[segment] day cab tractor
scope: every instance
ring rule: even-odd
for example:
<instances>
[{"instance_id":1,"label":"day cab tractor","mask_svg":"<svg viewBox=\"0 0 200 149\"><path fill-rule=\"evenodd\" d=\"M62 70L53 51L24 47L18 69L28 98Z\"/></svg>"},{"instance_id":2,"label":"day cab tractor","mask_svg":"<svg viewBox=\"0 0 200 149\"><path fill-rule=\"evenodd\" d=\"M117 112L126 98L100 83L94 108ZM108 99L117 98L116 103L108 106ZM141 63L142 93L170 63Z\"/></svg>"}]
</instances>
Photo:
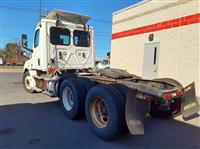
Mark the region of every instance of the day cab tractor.
<instances>
[{"instance_id":1,"label":"day cab tractor","mask_svg":"<svg viewBox=\"0 0 200 149\"><path fill-rule=\"evenodd\" d=\"M188 86L184 87L176 80L169 78L162 78L150 80L145 80L140 77L123 70L115 68L97 69L95 67L94 34L92 27L86 24L90 18L88 16L55 10L53 10L44 18L39 22L35 30L34 40L32 49L27 48L27 34L22 34L22 45L26 53L30 52L30 59L25 63L24 68L23 83L26 90L31 93L38 92L42 92L47 95L53 97L58 97L62 105L65 116L70 120L79 118L85 116L88 123L93 133L100 138L106 140L112 140L119 136L128 130L131 134L136 135L144 134L144 121L148 112L152 117L161 118L169 118L181 112L184 118L190 117L199 111L199 106L195 92L195 87L194 83L189 84Z\"/></svg>"}]
</instances>

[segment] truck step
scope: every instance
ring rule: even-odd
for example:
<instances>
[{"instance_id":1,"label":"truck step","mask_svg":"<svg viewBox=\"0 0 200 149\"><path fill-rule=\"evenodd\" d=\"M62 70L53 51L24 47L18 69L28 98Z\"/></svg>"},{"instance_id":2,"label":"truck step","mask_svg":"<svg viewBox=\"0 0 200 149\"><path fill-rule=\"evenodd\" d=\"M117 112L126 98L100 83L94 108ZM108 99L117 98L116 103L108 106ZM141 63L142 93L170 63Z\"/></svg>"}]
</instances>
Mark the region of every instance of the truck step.
<instances>
[{"instance_id":1,"label":"truck step","mask_svg":"<svg viewBox=\"0 0 200 149\"><path fill-rule=\"evenodd\" d=\"M46 91L41 92L45 95L46 95L50 97L57 97L54 93Z\"/></svg>"},{"instance_id":2,"label":"truck step","mask_svg":"<svg viewBox=\"0 0 200 149\"><path fill-rule=\"evenodd\" d=\"M37 92L42 92L42 90L40 88L36 87L32 87L33 90Z\"/></svg>"},{"instance_id":3,"label":"truck step","mask_svg":"<svg viewBox=\"0 0 200 149\"><path fill-rule=\"evenodd\" d=\"M41 76L33 75L34 78L39 79L45 80L48 81L53 79L46 76Z\"/></svg>"}]
</instances>

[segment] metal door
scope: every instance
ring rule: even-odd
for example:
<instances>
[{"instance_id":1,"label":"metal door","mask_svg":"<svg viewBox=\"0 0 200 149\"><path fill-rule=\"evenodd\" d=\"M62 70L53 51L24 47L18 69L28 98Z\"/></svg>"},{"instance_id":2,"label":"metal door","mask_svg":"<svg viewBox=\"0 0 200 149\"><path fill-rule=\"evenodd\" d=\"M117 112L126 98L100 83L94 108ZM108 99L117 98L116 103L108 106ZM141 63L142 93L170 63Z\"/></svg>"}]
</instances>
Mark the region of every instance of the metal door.
<instances>
[{"instance_id":1,"label":"metal door","mask_svg":"<svg viewBox=\"0 0 200 149\"><path fill-rule=\"evenodd\" d=\"M160 43L149 43L145 44L144 52L143 69L143 78L146 79L152 79L157 78L158 67L159 57L159 49L160 49L159 47Z\"/></svg>"}]
</instances>

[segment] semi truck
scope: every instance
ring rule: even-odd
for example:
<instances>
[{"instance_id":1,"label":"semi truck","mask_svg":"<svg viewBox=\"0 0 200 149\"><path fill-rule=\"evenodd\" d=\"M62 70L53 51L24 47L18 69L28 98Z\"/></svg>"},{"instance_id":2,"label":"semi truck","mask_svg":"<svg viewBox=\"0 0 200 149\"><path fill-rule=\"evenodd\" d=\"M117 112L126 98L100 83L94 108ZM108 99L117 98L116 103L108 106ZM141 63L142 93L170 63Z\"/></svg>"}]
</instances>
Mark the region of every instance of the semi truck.
<instances>
[{"instance_id":1,"label":"semi truck","mask_svg":"<svg viewBox=\"0 0 200 149\"><path fill-rule=\"evenodd\" d=\"M51 97L58 97L61 103L64 114L68 119L72 120L85 117L90 128L95 135L101 139L106 140L110 140L114 139L128 131L133 135L139 135L144 134L144 127L145 117L150 116L163 119L170 118L177 114L182 114L184 119L190 118L199 111L199 104L195 92L195 86L194 82L184 87L176 80L171 78L156 78L152 80L148 80L118 68L111 68L99 69L95 68L94 30L92 26L86 25L90 18L89 16L56 10L52 10L45 18L42 18L36 27L33 44L33 48L29 49L27 45L27 34L22 34L22 46L27 57L27 51L30 59L24 63L23 80L24 89L30 93L41 92Z\"/></svg>"}]
</instances>

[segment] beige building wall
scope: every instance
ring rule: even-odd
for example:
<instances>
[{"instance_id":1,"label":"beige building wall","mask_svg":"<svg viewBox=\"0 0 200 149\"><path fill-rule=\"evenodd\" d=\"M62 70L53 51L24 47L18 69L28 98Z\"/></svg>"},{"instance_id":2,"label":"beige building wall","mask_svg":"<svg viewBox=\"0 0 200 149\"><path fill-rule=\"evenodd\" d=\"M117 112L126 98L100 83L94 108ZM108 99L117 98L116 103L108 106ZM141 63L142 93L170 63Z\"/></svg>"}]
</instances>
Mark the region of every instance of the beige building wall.
<instances>
[{"instance_id":1,"label":"beige building wall","mask_svg":"<svg viewBox=\"0 0 200 149\"><path fill-rule=\"evenodd\" d=\"M137 35L114 39L112 40L111 59L111 67L125 69L131 73L142 76L143 66L144 47L145 43L150 43L159 42L160 44L159 62L158 71L158 78L166 77L170 77L179 80L184 86L191 82L195 81L197 94L200 96L200 44L199 46L200 38L200 23L192 24L174 28L141 34ZM113 20L112 33L114 34L123 31L156 23L174 19L200 13L200 0L170 0L166 1L160 0L149 0L143 2L139 4L117 12L113 13ZM154 40L151 42L149 42L148 37L150 33L154 33Z\"/></svg>"}]
</instances>

